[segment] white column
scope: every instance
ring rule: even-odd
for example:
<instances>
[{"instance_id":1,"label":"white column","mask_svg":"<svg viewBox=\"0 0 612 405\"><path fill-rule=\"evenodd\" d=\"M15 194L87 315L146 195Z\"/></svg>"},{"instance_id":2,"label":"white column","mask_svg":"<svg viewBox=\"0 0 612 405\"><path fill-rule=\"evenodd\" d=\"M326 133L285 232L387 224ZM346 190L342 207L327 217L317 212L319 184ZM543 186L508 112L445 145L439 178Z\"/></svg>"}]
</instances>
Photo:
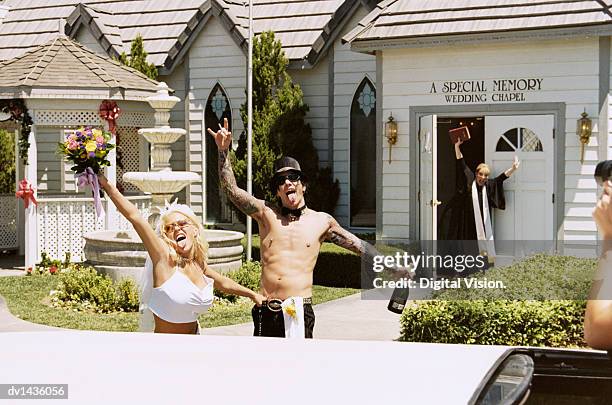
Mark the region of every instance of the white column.
<instances>
[{"instance_id":1,"label":"white column","mask_svg":"<svg viewBox=\"0 0 612 405\"><path fill-rule=\"evenodd\" d=\"M108 196L105 194L106 206L106 219L105 230L115 230L117 222L117 210L115 206ZM108 180L111 184L116 185L116 174L117 170L116 163L116 149L113 149L108 155L108 159L110 162L110 166L106 166L106 172L105 174ZM111 142L116 144L116 137L114 136Z\"/></svg>"},{"instance_id":2,"label":"white column","mask_svg":"<svg viewBox=\"0 0 612 405\"><path fill-rule=\"evenodd\" d=\"M25 212L25 266L26 270L30 267L34 268L37 261L39 253L38 240L37 207L31 202ZM37 169L37 146L36 133L37 129L36 125L32 125L29 140L30 146L28 150L28 163L25 167L25 178L35 189L34 197L38 198ZM35 117L34 111L30 111L30 116Z\"/></svg>"}]
</instances>

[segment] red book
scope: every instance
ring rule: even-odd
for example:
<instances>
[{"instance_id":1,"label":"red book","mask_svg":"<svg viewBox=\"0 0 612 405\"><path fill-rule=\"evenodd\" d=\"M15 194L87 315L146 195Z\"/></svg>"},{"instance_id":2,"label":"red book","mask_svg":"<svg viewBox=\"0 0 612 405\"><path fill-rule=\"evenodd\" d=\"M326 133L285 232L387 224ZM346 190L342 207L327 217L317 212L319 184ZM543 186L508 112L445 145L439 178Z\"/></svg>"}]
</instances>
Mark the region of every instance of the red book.
<instances>
[{"instance_id":1,"label":"red book","mask_svg":"<svg viewBox=\"0 0 612 405\"><path fill-rule=\"evenodd\" d=\"M462 126L464 127L461 127L449 130L449 136L451 140L452 144L458 143L457 142L457 140L460 139L464 142L470 139L470 135L469 130L467 126Z\"/></svg>"}]
</instances>

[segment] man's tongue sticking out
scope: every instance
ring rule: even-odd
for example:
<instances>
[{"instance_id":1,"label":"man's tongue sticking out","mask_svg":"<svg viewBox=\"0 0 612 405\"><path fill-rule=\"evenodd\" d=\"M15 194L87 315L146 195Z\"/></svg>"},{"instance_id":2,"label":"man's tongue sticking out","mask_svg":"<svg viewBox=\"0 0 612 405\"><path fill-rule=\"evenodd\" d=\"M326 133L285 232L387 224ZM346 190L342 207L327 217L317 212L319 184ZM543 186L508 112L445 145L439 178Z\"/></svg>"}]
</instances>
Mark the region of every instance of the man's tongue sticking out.
<instances>
[{"instance_id":1,"label":"man's tongue sticking out","mask_svg":"<svg viewBox=\"0 0 612 405\"><path fill-rule=\"evenodd\" d=\"M297 195L296 195L295 191L291 191L287 192L287 197L289 201L292 205L296 203L297 199Z\"/></svg>"}]
</instances>

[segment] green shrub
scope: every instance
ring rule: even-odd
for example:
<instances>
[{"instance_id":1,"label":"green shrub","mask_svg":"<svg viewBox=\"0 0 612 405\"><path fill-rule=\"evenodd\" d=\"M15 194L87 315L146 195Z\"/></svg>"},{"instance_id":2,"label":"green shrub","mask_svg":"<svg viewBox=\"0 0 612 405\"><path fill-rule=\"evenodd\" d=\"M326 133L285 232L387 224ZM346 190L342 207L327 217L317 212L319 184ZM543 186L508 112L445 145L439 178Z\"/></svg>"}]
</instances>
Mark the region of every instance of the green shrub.
<instances>
[{"instance_id":1,"label":"green shrub","mask_svg":"<svg viewBox=\"0 0 612 405\"><path fill-rule=\"evenodd\" d=\"M57 290L52 292L52 301L54 306L77 310L104 313L119 311L131 312L137 311L139 299L135 283L130 280L123 280L115 285L110 277L100 274L92 267L80 266L60 274L60 281Z\"/></svg>"},{"instance_id":2,"label":"green shrub","mask_svg":"<svg viewBox=\"0 0 612 405\"><path fill-rule=\"evenodd\" d=\"M261 264L257 261L252 261L250 262L244 262L239 269L228 273L226 276L235 281L239 284L252 290L258 292L260 288L261 268ZM215 289L215 295L220 298L225 299L231 302L236 302L238 297L234 295L225 293Z\"/></svg>"},{"instance_id":3,"label":"green shrub","mask_svg":"<svg viewBox=\"0 0 612 405\"><path fill-rule=\"evenodd\" d=\"M133 280L125 278L118 282L116 286L116 296L118 309L122 311L129 312L134 312L138 311L139 305L139 299L138 288L136 284Z\"/></svg>"},{"instance_id":4,"label":"green shrub","mask_svg":"<svg viewBox=\"0 0 612 405\"><path fill-rule=\"evenodd\" d=\"M587 298L593 276L597 263L595 259L588 259L565 256L553 256L540 254L525 259L506 267L493 268L476 277L502 281L506 287L505 289L451 289L437 293L433 296L440 299L451 300L487 299L498 300L583 300Z\"/></svg>"},{"instance_id":5,"label":"green shrub","mask_svg":"<svg viewBox=\"0 0 612 405\"><path fill-rule=\"evenodd\" d=\"M56 259L51 259L46 252L42 251L41 254L41 261L37 263L33 271L31 267L26 270L26 275L55 275L68 270L75 268L82 266L77 263L70 263L71 253L69 252L65 252L65 260L63 261Z\"/></svg>"},{"instance_id":6,"label":"green shrub","mask_svg":"<svg viewBox=\"0 0 612 405\"><path fill-rule=\"evenodd\" d=\"M401 341L470 344L544 346L555 347L569 347L584 346L582 326L584 319L584 311L587 304L583 301L500 301L478 300L474 301L428 301L407 307L401 318Z\"/></svg>"},{"instance_id":7,"label":"green shrub","mask_svg":"<svg viewBox=\"0 0 612 405\"><path fill-rule=\"evenodd\" d=\"M322 248L316 263L313 278L313 284L322 286L344 288L361 288L361 259L358 255L334 245L325 243Z\"/></svg>"},{"instance_id":8,"label":"green shrub","mask_svg":"<svg viewBox=\"0 0 612 405\"><path fill-rule=\"evenodd\" d=\"M502 280L507 289L471 289L465 288L442 291L433 296L438 300L416 302L406 308L401 318L401 340L409 341L446 343L516 345L563 347L585 346L583 339L583 326L587 295L596 263L595 259L580 259L572 257L537 255L504 268L489 269L483 276L490 280Z\"/></svg>"}]
</instances>

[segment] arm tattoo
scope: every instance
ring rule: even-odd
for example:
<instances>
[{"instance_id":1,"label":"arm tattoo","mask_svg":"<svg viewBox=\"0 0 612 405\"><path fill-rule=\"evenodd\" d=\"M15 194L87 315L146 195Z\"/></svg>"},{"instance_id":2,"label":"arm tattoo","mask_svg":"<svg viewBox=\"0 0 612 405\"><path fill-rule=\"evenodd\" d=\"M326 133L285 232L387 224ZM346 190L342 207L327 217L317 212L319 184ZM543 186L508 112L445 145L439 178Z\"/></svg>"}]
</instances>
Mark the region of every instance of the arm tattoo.
<instances>
[{"instance_id":1,"label":"arm tattoo","mask_svg":"<svg viewBox=\"0 0 612 405\"><path fill-rule=\"evenodd\" d=\"M326 240L351 251L358 254L361 258L366 270L367 269L372 269L376 256L383 256L373 245L358 238L354 235L341 227L331 216L329 216L330 224L329 230L327 231ZM399 268L394 266L390 267L385 266L385 269L395 271L400 270ZM367 274L371 276L373 273L368 270ZM413 277L413 273L410 277Z\"/></svg>"},{"instance_id":2,"label":"arm tattoo","mask_svg":"<svg viewBox=\"0 0 612 405\"><path fill-rule=\"evenodd\" d=\"M226 194L235 206L247 215L252 215L258 212L261 207L260 201L243 190L238 187L235 178L230 162L228 150L218 150L218 167L220 183L221 187Z\"/></svg>"},{"instance_id":3,"label":"arm tattoo","mask_svg":"<svg viewBox=\"0 0 612 405\"><path fill-rule=\"evenodd\" d=\"M377 249L372 245L356 237L356 236L339 226L335 220L330 217L331 225L330 229L328 230L326 239L335 244L346 249L358 254L364 260L369 263L374 261L374 256L380 255Z\"/></svg>"}]
</instances>

